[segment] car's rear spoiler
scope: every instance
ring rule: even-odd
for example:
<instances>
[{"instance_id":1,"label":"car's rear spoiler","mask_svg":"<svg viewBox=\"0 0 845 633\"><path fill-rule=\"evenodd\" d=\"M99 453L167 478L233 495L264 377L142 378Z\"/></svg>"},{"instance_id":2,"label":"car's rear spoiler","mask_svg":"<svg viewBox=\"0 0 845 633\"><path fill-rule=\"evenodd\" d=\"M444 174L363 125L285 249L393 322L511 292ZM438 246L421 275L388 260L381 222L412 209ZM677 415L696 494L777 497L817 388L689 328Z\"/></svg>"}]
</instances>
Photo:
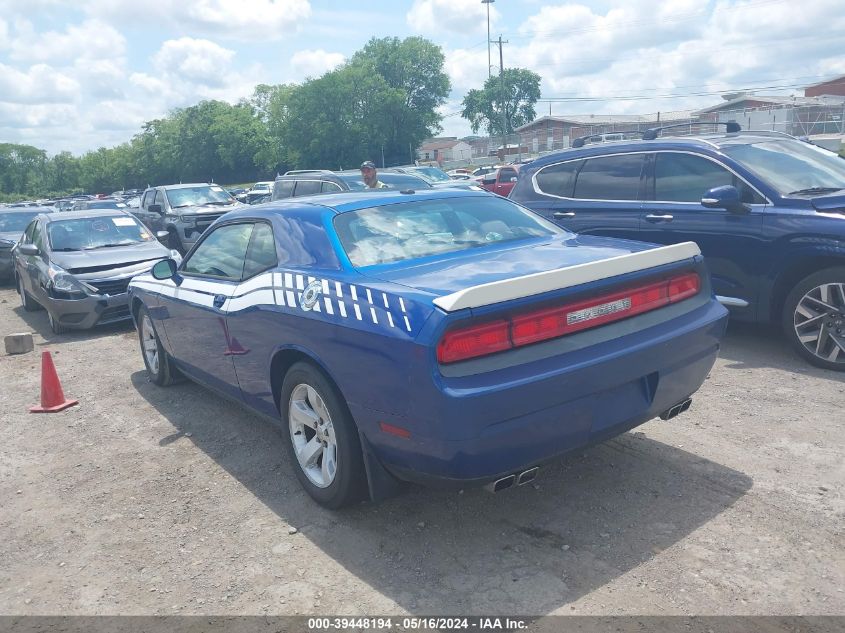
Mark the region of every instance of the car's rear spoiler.
<instances>
[{"instance_id":1,"label":"car's rear spoiler","mask_svg":"<svg viewBox=\"0 0 845 633\"><path fill-rule=\"evenodd\" d=\"M483 284L464 289L438 298L432 302L447 313L462 309L479 307L575 286L620 275L689 259L700 255L700 249L695 242L685 242L677 244L543 272Z\"/></svg>"}]
</instances>

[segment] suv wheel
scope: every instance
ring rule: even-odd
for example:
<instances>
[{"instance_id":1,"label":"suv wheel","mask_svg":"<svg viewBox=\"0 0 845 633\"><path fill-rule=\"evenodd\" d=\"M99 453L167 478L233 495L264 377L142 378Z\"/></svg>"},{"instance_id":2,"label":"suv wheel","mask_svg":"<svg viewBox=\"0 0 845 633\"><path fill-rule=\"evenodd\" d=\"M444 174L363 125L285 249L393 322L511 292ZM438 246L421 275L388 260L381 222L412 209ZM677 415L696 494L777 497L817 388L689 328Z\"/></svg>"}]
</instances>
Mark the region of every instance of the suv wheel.
<instances>
[{"instance_id":1,"label":"suv wheel","mask_svg":"<svg viewBox=\"0 0 845 633\"><path fill-rule=\"evenodd\" d=\"M180 253L181 255L185 255L185 250L182 245L177 234L172 229L169 233L167 240L167 247Z\"/></svg>"},{"instance_id":2,"label":"suv wheel","mask_svg":"<svg viewBox=\"0 0 845 633\"><path fill-rule=\"evenodd\" d=\"M783 326L787 336L799 353L811 363L817 366L838 371L845 371L845 266L827 269L810 275L799 282L788 295L785 302L783 317Z\"/></svg>"},{"instance_id":3,"label":"suv wheel","mask_svg":"<svg viewBox=\"0 0 845 633\"><path fill-rule=\"evenodd\" d=\"M331 509L337 509L362 500L366 487L366 476L357 428L341 396L322 372L309 363L300 362L293 365L285 376L280 395L280 408L282 421L289 431L285 445L299 481L308 494L320 504Z\"/></svg>"}]
</instances>

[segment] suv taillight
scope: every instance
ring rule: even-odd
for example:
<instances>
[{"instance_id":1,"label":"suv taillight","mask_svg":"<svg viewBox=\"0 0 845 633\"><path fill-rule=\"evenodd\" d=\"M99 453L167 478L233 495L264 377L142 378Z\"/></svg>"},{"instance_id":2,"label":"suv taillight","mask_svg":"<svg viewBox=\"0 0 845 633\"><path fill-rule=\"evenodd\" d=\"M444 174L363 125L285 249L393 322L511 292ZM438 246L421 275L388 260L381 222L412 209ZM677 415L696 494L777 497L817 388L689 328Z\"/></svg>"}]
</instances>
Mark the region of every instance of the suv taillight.
<instances>
[{"instance_id":1,"label":"suv taillight","mask_svg":"<svg viewBox=\"0 0 845 633\"><path fill-rule=\"evenodd\" d=\"M510 319L502 319L450 330L443 337L437 347L438 362L446 364L492 354L502 351L563 336L653 310L696 295L701 289L700 276L696 273L688 273L658 282L635 287L594 298L560 306L515 315Z\"/></svg>"}]
</instances>

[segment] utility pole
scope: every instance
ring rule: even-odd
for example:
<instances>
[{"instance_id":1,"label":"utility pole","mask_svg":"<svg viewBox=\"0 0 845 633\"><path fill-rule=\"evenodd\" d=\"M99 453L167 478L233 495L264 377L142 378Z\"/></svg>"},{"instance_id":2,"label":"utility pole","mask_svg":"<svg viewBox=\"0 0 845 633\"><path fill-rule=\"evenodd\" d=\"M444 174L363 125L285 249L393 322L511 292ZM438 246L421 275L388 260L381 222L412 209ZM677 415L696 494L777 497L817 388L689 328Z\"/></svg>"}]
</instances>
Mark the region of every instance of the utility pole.
<instances>
[{"instance_id":1,"label":"utility pole","mask_svg":"<svg viewBox=\"0 0 845 633\"><path fill-rule=\"evenodd\" d=\"M491 76L491 55L490 46L491 42L490 37L490 4L496 1L494 0L481 0L482 3L486 5L487 9L487 37L488 59L488 80Z\"/></svg>"},{"instance_id":2,"label":"utility pole","mask_svg":"<svg viewBox=\"0 0 845 633\"><path fill-rule=\"evenodd\" d=\"M502 109L502 117L503 159L507 149L507 131L508 129L507 120L508 122L507 105L503 69L503 44L509 43L507 40L503 41L501 34L497 41L493 41L499 46L500 68L500 101Z\"/></svg>"}]
</instances>

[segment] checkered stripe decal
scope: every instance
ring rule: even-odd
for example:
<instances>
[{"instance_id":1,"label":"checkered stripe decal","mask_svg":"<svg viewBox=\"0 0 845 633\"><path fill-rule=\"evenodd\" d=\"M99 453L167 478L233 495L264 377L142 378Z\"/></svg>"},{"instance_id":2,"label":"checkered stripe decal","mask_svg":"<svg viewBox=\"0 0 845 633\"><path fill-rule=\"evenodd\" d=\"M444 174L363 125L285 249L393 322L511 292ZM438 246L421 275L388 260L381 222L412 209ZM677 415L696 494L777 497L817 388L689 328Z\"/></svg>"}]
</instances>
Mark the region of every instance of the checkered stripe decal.
<instances>
[{"instance_id":1,"label":"checkered stripe decal","mask_svg":"<svg viewBox=\"0 0 845 633\"><path fill-rule=\"evenodd\" d=\"M300 303L300 297L303 290L312 283L319 282L321 289L321 295L311 310L345 319L364 321L390 328L399 328L412 332L409 312L403 298L357 285L290 272L273 273L276 304L295 309L303 309Z\"/></svg>"}]
</instances>

